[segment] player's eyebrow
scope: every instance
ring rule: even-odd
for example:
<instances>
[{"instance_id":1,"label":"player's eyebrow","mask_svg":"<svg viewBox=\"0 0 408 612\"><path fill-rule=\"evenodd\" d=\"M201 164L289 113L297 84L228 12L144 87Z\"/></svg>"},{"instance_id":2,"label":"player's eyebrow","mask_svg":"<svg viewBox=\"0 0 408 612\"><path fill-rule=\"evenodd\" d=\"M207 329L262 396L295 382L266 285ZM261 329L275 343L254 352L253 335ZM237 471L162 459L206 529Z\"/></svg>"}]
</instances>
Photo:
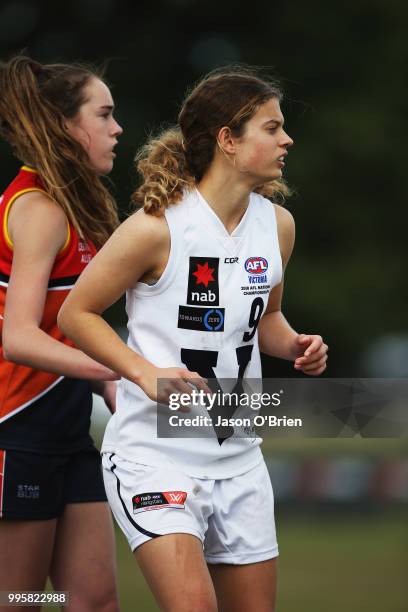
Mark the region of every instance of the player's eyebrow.
<instances>
[{"instance_id":1,"label":"player's eyebrow","mask_svg":"<svg viewBox=\"0 0 408 612\"><path fill-rule=\"evenodd\" d=\"M276 126L283 126L284 124L284 120L272 119L270 119L264 123L264 126L268 126L270 124L276 124Z\"/></svg>"},{"instance_id":2,"label":"player's eyebrow","mask_svg":"<svg viewBox=\"0 0 408 612\"><path fill-rule=\"evenodd\" d=\"M104 105L100 107L100 110L106 110L113 111L115 107L113 106L115 105Z\"/></svg>"}]
</instances>

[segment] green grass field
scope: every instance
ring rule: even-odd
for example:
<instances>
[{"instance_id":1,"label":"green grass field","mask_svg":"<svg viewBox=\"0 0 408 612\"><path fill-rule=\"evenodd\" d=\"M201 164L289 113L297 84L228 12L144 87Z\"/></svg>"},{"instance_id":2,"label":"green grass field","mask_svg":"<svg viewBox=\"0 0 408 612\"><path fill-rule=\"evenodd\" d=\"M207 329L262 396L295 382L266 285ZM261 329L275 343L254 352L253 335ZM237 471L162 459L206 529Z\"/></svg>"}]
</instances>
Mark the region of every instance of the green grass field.
<instances>
[{"instance_id":1,"label":"green grass field","mask_svg":"<svg viewBox=\"0 0 408 612\"><path fill-rule=\"evenodd\" d=\"M278 535L280 548L278 612L406 612L408 608L408 587L407 578L408 556L408 517L400 512L370 515L338 514L321 518L290 518L278 517ZM158 608L149 592L121 533L117 535L119 584L122 612L132 612L136 609L141 612L157 611Z\"/></svg>"},{"instance_id":2,"label":"green grass field","mask_svg":"<svg viewBox=\"0 0 408 612\"><path fill-rule=\"evenodd\" d=\"M377 511L364 514L347 511L314 516L309 512L304 516L300 506L298 512L285 517L285 510L277 507L277 525L280 550L279 569L278 612L406 612L408 608L408 511ZM157 612L158 608L145 583L122 533L117 529L118 580L122 612ZM45 607L43 612L59 609L55 607Z\"/></svg>"}]
</instances>

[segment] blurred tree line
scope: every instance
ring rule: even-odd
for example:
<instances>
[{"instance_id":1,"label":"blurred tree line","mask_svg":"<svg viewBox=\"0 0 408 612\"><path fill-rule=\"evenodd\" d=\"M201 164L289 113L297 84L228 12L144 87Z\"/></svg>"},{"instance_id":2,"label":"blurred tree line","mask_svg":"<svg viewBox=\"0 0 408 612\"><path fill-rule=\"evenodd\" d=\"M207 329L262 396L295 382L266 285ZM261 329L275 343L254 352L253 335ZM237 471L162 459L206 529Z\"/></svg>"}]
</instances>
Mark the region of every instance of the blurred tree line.
<instances>
[{"instance_id":1,"label":"blurred tree line","mask_svg":"<svg viewBox=\"0 0 408 612\"><path fill-rule=\"evenodd\" d=\"M408 375L408 343L406 333L407 282L406 277L408 207L404 148L407 137L406 107L408 50L407 37L408 5L401 0L358 0L329 3L319 0L295 0L289 3L180 0L159 0L155 2L133 2L125 0L73 0L62 3L43 0L0 1L0 56L3 60L21 50L41 61L85 60L100 64L108 59L107 78L112 87L117 108L116 117L125 130L111 177L123 216L129 211L130 195L138 181L133 165L134 154L149 132L174 121L187 87L211 68L235 61L266 67L282 79L287 96L283 105L287 129L296 142L288 158L286 179L298 192L287 204L297 220L297 243L286 277L284 311L294 328L302 332L321 333L331 347L329 376ZM9 183L18 166L4 142L0 144L2 167L0 191ZM291 366L267 358L264 371L269 375L292 375ZM118 323L124 321L122 305L112 310L111 317ZM366 355L377 345L375 369ZM393 350L397 341L399 353Z\"/></svg>"}]
</instances>

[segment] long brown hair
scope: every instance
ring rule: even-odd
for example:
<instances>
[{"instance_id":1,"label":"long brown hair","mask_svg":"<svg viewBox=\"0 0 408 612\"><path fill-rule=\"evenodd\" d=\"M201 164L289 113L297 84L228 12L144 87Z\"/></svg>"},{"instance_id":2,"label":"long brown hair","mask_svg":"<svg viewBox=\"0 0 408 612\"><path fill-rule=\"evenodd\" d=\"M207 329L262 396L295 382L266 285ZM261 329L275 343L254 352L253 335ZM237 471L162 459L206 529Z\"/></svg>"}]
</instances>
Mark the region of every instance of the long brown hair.
<instances>
[{"instance_id":1,"label":"long brown hair","mask_svg":"<svg viewBox=\"0 0 408 612\"><path fill-rule=\"evenodd\" d=\"M85 100L85 89L93 77L103 80L96 70L81 64L42 64L20 54L6 63L0 63L0 133L10 144L16 157L37 170L48 194L62 209L81 237L91 239L98 248L105 242L118 223L117 208L113 198L91 165L87 154L83 147L70 136L64 126L64 120L75 117Z\"/></svg>"},{"instance_id":2,"label":"long brown hair","mask_svg":"<svg viewBox=\"0 0 408 612\"><path fill-rule=\"evenodd\" d=\"M241 136L245 129L245 125L262 104L273 98L282 99L283 94L278 82L259 77L254 69L228 67L213 71L203 78L186 97L178 117L178 125L161 133L158 137L152 137L136 156L137 168L143 179L142 185L136 190L132 197L135 204L143 207L146 212L160 217L168 206L181 200L184 190L190 189L201 180L213 160L218 131L224 126L228 126L235 137ZM283 201L291 192L283 179L266 182L255 191L273 200Z\"/></svg>"}]
</instances>

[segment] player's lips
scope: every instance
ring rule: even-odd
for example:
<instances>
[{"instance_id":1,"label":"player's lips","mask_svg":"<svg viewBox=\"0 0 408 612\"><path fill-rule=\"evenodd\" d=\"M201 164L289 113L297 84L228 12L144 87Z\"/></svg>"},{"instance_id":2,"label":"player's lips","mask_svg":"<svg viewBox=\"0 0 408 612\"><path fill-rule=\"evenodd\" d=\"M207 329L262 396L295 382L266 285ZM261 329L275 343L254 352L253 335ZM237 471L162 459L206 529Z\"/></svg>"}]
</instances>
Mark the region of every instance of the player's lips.
<instances>
[{"instance_id":1,"label":"player's lips","mask_svg":"<svg viewBox=\"0 0 408 612\"><path fill-rule=\"evenodd\" d=\"M288 154L287 152L283 154L277 159L277 163L280 168L283 168L285 165L284 159L287 155Z\"/></svg>"}]
</instances>

